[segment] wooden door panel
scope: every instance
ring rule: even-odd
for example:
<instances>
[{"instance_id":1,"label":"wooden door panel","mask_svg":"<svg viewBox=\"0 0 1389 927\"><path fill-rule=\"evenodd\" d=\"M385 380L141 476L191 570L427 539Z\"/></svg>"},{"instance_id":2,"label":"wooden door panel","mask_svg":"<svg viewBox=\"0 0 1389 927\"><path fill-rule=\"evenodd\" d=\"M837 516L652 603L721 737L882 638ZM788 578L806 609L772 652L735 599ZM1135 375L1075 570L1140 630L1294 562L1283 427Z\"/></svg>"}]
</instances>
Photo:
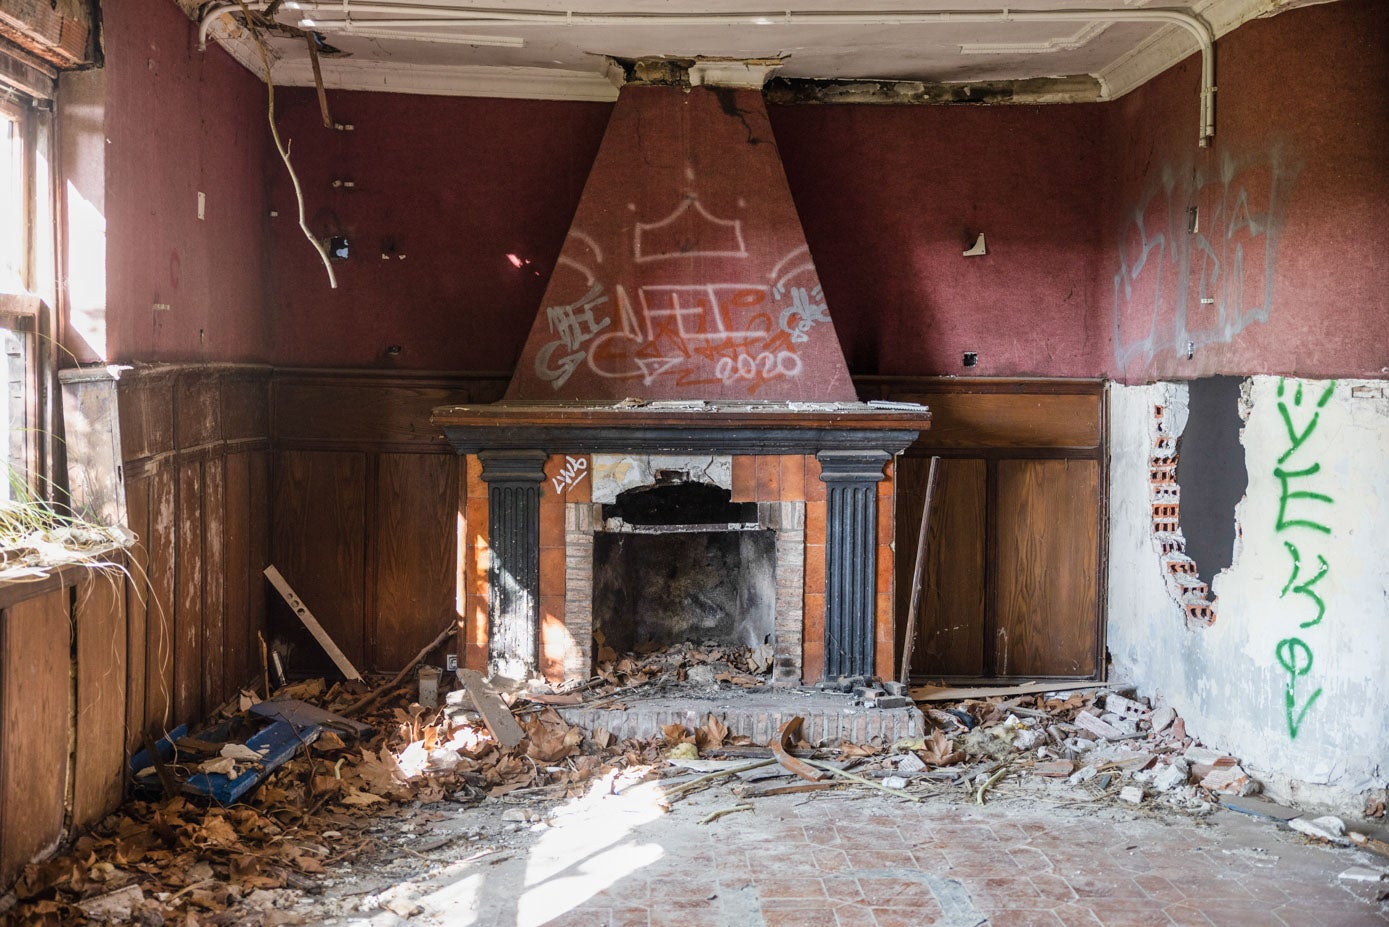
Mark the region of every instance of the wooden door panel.
<instances>
[{"instance_id":1,"label":"wooden door panel","mask_svg":"<svg viewBox=\"0 0 1389 927\"><path fill-rule=\"evenodd\" d=\"M377 669L393 671L404 665L457 614L455 581L458 462L457 456L389 453L380 455L376 518L377 558L372 663Z\"/></svg>"},{"instance_id":2,"label":"wooden door panel","mask_svg":"<svg viewBox=\"0 0 1389 927\"><path fill-rule=\"evenodd\" d=\"M993 645L995 674L1002 676L1088 676L1095 672L1098 581L1097 508L1099 497L1099 463L1093 460L1063 459L1055 460L1007 460L997 463L997 608Z\"/></svg>"},{"instance_id":3,"label":"wooden door panel","mask_svg":"<svg viewBox=\"0 0 1389 927\"><path fill-rule=\"evenodd\" d=\"M366 455L354 452L286 451L276 456L273 477L273 562L332 639L360 671L364 660L365 629ZM289 671L335 673L332 662L279 597L272 593L271 627L275 635L292 643L294 648L286 663Z\"/></svg>"},{"instance_id":4,"label":"wooden door panel","mask_svg":"<svg viewBox=\"0 0 1389 927\"><path fill-rule=\"evenodd\" d=\"M931 677L984 674L984 655L986 568L986 462L980 459L942 458L939 463L936 496L929 532L918 621L911 671L915 675ZM930 459L913 457L900 460L897 488L899 496L896 573L899 626L908 614L917 543Z\"/></svg>"}]
</instances>

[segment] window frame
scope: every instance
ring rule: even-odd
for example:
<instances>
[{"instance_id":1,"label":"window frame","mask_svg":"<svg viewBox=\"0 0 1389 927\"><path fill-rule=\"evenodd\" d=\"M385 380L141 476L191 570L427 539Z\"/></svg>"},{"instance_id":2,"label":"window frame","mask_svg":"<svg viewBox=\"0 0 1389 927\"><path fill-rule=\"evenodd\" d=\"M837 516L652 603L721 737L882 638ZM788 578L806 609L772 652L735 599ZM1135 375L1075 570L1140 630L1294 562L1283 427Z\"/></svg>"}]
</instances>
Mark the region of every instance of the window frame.
<instances>
[{"instance_id":1,"label":"window frame","mask_svg":"<svg viewBox=\"0 0 1389 927\"><path fill-rule=\"evenodd\" d=\"M23 391L23 450L16 456L6 444L5 462L21 473L31 496L56 501L53 465L58 448L53 388L49 385L58 361L53 337L54 309L40 295L52 291L57 281L38 281L39 248L56 246L57 203L49 202L42 213L55 228L40 229L39 191L44 191L51 200L55 195L52 156L54 152L53 119L41 117L43 112L52 112L53 100L7 82L0 75L0 115L16 123L19 132L21 217L18 292L0 283L0 326L21 339L24 354ZM40 183L39 169L50 171L45 183ZM39 158L41 133L47 158ZM14 495L7 484L1 493L5 499ZM10 380L5 372L6 403ZM48 232L47 242L40 237Z\"/></svg>"}]
</instances>

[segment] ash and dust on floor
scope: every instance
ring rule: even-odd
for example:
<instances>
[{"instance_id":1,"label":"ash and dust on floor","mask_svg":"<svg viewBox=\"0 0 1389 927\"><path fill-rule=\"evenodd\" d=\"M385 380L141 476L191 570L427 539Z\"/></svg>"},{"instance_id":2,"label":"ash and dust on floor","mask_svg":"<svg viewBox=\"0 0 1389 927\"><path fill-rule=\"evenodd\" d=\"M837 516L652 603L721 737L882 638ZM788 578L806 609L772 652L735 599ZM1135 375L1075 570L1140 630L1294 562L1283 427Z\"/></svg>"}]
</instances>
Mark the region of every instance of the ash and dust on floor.
<instances>
[{"instance_id":1,"label":"ash and dust on floor","mask_svg":"<svg viewBox=\"0 0 1389 927\"><path fill-rule=\"evenodd\" d=\"M585 797L544 807L526 805L417 816L379 824L380 852L332 875L316 898L289 891L279 913L305 924L568 925L572 927L762 927L982 927L1185 925L1236 927L1389 924L1378 860L1363 851L1318 845L1271 822L1222 809L1203 815L1061 799L1045 788L1002 787L981 807L966 792L913 802L868 790L770 796L743 803L728 787L709 788L667 810L660 781L625 783L619 775L599 784ZM748 805L704 823L711 814Z\"/></svg>"},{"instance_id":2,"label":"ash and dust on floor","mask_svg":"<svg viewBox=\"0 0 1389 927\"><path fill-rule=\"evenodd\" d=\"M1389 793L1368 792L1363 812L1339 817L1267 803L1238 759L1195 740L1171 708L1136 701L1131 690L1086 686L1077 691L971 690L967 697L913 689L922 713L864 679L842 679L813 690L771 691L763 658L688 648L620 658L569 692L519 684L502 699L480 676L428 710L397 689L360 717L374 726L369 741L325 733L227 809L178 794L130 803L54 857L26 866L14 890L0 897L0 924L139 924L143 927L282 927L286 925L410 925L612 927L890 927L988 927L1168 925L1306 927L1389 924L1389 845L1383 828ZM280 688L271 699L308 699L325 711L351 713L377 696L319 680ZM179 759L165 771L177 776L227 761L215 759ZM233 722L265 706L237 704L226 708ZM217 748L194 738L187 750Z\"/></svg>"}]
</instances>

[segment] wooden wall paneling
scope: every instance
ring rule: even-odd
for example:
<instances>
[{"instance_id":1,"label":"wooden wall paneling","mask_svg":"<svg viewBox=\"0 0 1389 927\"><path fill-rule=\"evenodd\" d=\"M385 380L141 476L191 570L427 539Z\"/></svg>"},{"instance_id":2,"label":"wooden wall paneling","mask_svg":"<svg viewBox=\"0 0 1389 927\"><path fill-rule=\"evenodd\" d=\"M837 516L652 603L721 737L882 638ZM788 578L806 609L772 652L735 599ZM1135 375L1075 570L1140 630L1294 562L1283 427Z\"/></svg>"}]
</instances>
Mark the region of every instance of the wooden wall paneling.
<instances>
[{"instance_id":1,"label":"wooden wall paneling","mask_svg":"<svg viewBox=\"0 0 1389 927\"><path fill-rule=\"evenodd\" d=\"M439 632L456 613L455 590L452 581L456 565L457 455L385 453L379 456L375 515L372 533L376 536L374 622L371 637L369 665L381 670L397 671Z\"/></svg>"},{"instance_id":2,"label":"wooden wall paneling","mask_svg":"<svg viewBox=\"0 0 1389 927\"><path fill-rule=\"evenodd\" d=\"M140 370L119 380L117 390L122 456L127 463L167 452L174 447L174 422L173 397L175 377L171 371L161 370L154 372Z\"/></svg>"},{"instance_id":3,"label":"wooden wall paneling","mask_svg":"<svg viewBox=\"0 0 1389 927\"><path fill-rule=\"evenodd\" d=\"M363 666L366 627L365 566L367 454L355 452L290 450L277 453L273 469L272 550L273 562L344 653L358 667ZM274 634L294 644L287 668L296 672L335 673L331 661L278 597L270 603Z\"/></svg>"},{"instance_id":4,"label":"wooden wall paneling","mask_svg":"<svg viewBox=\"0 0 1389 927\"><path fill-rule=\"evenodd\" d=\"M126 593L127 643L126 715L125 719L126 749L133 753L140 749L141 733L146 729L146 671L147 625L150 590L149 575L149 505L150 477L127 480L125 488L127 507L127 526L138 538L127 554L129 576L125 586Z\"/></svg>"},{"instance_id":5,"label":"wooden wall paneling","mask_svg":"<svg viewBox=\"0 0 1389 927\"><path fill-rule=\"evenodd\" d=\"M911 673L931 678L985 674L984 659L986 567L986 461L968 458L942 458L939 465L935 505L929 532ZM916 548L930 459L904 456L899 467L899 515L896 545L897 615L904 621L909 606Z\"/></svg>"},{"instance_id":6,"label":"wooden wall paneling","mask_svg":"<svg viewBox=\"0 0 1389 927\"><path fill-rule=\"evenodd\" d=\"M200 447L222 439L221 419L222 407L221 389L223 374L218 368L187 367L181 369L177 378L174 396L175 428L175 445L182 449Z\"/></svg>"},{"instance_id":7,"label":"wooden wall paneling","mask_svg":"<svg viewBox=\"0 0 1389 927\"><path fill-rule=\"evenodd\" d=\"M997 674L1007 676L1085 676L1095 673L1095 624L1098 619L1098 553L1097 522L1092 513L1099 497L1099 462L1092 460L1007 460L998 462L998 574L995 640Z\"/></svg>"},{"instance_id":8,"label":"wooden wall paneling","mask_svg":"<svg viewBox=\"0 0 1389 927\"><path fill-rule=\"evenodd\" d=\"M192 723L202 716L203 634L203 545L204 525L202 507L203 462L195 457L184 457L177 464L177 510L175 589L173 620L174 636L174 717L176 723Z\"/></svg>"},{"instance_id":9,"label":"wooden wall paneling","mask_svg":"<svg viewBox=\"0 0 1389 927\"><path fill-rule=\"evenodd\" d=\"M296 443L353 444L383 447L406 445L448 450L442 431L430 423L430 414L436 406L490 401L499 397L496 379L383 377L363 371L336 373L324 371L276 374L272 387L272 433L275 440Z\"/></svg>"},{"instance_id":10,"label":"wooden wall paneling","mask_svg":"<svg viewBox=\"0 0 1389 927\"><path fill-rule=\"evenodd\" d=\"M259 634L269 638L267 615L267 584L262 571L270 564L271 550L270 508L271 502L271 454L267 451L256 451L249 454L248 475L250 506L248 516L248 545L249 571L246 578L248 621L244 630L247 656L247 681L262 678L259 656Z\"/></svg>"},{"instance_id":11,"label":"wooden wall paneling","mask_svg":"<svg viewBox=\"0 0 1389 927\"><path fill-rule=\"evenodd\" d=\"M94 825L120 804L124 783L127 638L125 575L117 572L95 573L76 587L74 614L77 668L75 761L72 817L75 827Z\"/></svg>"},{"instance_id":12,"label":"wooden wall paneling","mask_svg":"<svg viewBox=\"0 0 1389 927\"><path fill-rule=\"evenodd\" d=\"M262 581L259 571L251 566L251 533L250 454L242 452L229 454L224 461L224 504L225 518L223 528L224 621L222 642L224 698L252 679L249 642L253 637L250 604L250 587L253 580L258 584Z\"/></svg>"},{"instance_id":13,"label":"wooden wall paneling","mask_svg":"<svg viewBox=\"0 0 1389 927\"><path fill-rule=\"evenodd\" d=\"M56 842L63 831L68 767L69 740L66 734L71 716L71 660L70 588L59 586L44 593L14 604L0 612L0 753L4 767L0 779L0 885L8 885L27 860Z\"/></svg>"},{"instance_id":14,"label":"wooden wall paneling","mask_svg":"<svg viewBox=\"0 0 1389 927\"><path fill-rule=\"evenodd\" d=\"M149 485L150 526L147 545L149 588L146 613L146 635L145 716L146 732L157 738L178 724L174 719L175 583L177 547L176 543L176 488L173 466L164 465L156 468L150 476Z\"/></svg>"},{"instance_id":15,"label":"wooden wall paneling","mask_svg":"<svg viewBox=\"0 0 1389 927\"><path fill-rule=\"evenodd\" d=\"M211 456L203 462L202 503L202 536L203 544L201 569L203 646L202 653L202 704L204 712L210 712L227 698L225 664L225 587L228 581L225 558L226 500L225 483L225 457Z\"/></svg>"}]
</instances>

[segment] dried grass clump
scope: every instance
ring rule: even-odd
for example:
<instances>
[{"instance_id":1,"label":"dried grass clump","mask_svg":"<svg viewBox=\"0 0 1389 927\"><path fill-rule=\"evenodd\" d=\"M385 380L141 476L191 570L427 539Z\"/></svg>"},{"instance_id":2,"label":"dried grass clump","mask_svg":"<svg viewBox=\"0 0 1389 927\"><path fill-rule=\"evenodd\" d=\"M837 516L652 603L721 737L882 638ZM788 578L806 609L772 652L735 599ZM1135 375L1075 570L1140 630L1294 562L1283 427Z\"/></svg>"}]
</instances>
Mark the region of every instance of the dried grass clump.
<instances>
[{"instance_id":1,"label":"dried grass clump","mask_svg":"<svg viewBox=\"0 0 1389 927\"><path fill-rule=\"evenodd\" d=\"M113 550L129 548L135 541L134 535L122 526L103 526L88 521L74 514L65 514L52 504L35 497L25 488L18 487L11 481L12 491L18 498L0 501L0 582L43 579L55 568L75 564L101 569L119 570L124 568L108 559Z\"/></svg>"}]
</instances>

